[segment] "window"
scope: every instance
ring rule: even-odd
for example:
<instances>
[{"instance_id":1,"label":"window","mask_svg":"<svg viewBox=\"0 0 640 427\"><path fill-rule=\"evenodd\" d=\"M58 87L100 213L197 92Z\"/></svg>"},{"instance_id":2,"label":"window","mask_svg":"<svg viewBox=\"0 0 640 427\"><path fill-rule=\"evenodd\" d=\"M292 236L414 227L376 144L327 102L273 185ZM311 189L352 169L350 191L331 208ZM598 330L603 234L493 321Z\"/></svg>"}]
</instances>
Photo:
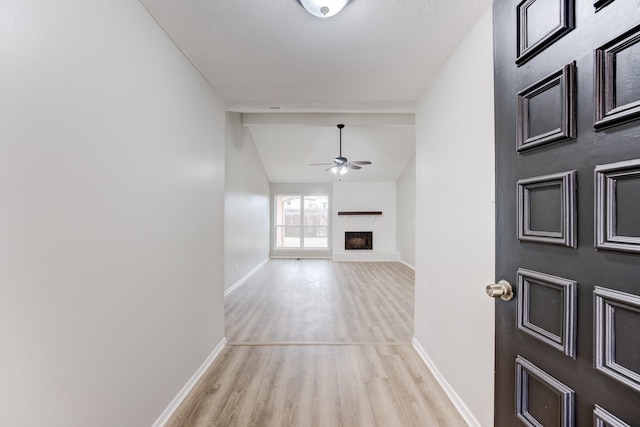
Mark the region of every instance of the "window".
<instances>
[{"instance_id":1,"label":"window","mask_svg":"<svg viewBox=\"0 0 640 427\"><path fill-rule=\"evenodd\" d=\"M284 248L328 249L328 226L329 222L328 207L328 196L324 195L311 196L289 195L276 195L275 200L275 248Z\"/></svg>"}]
</instances>

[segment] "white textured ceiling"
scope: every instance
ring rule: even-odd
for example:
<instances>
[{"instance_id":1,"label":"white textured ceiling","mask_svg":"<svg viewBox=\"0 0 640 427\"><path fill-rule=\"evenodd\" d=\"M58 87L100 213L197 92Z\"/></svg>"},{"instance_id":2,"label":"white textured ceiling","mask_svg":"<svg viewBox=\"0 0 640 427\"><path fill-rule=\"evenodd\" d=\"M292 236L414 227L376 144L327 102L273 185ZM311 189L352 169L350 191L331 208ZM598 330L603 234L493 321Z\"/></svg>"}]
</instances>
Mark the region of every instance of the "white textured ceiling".
<instances>
[{"instance_id":1,"label":"white textured ceiling","mask_svg":"<svg viewBox=\"0 0 640 427\"><path fill-rule=\"evenodd\" d=\"M246 113L306 112L313 113L413 113L415 101L464 35L490 4L491 0L352 0L339 15L326 19L317 18L309 14L294 0L140 0L170 37L225 100L228 110ZM330 161L337 153L338 139L335 124L342 121L349 127L348 119L336 116L336 123L319 125L312 119L307 126L287 124L250 125L251 131L270 179L274 182L316 182L332 178L318 178L308 163L322 161L326 146L335 148L324 161ZM382 119L377 126L345 129L344 150L350 160L383 160L352 174L361 174L359 180L395 180L397 169L405 166L413 152L414 140L413 129L388 125Z\"/></svg>"}]
</instances>

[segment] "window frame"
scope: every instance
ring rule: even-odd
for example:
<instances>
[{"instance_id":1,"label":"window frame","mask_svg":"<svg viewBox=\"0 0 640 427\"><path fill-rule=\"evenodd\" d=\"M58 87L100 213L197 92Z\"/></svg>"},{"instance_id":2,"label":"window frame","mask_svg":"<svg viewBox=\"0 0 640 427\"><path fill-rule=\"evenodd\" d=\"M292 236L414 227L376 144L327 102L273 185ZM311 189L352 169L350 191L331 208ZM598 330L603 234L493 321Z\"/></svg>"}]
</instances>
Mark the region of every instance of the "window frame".
<instances>
[{"instance_id":1,"label":"window frame","mask_svg":"<svg viewBox=\"0 0 640 427\"><path fill-rule=\"evenodd\" d=\"M331 226L330 195L323 193L314 194L288 193L279 193L273 195L273 221L272 228L274 239L273 237L272 249L279 251L330 251L330 246ZM326 224L322 225L305 225L305 199L316 198L322 197L326 198ZM288 224L283 220L284 223L278 223L278 200L286 197L299 198L299 224ZM278 230L285 227L298 227L299 231L300 241L299 246L278 246ZM326 228L326 246L305 246L305 230L309 228Z\"/></svg>"}]
</instances>

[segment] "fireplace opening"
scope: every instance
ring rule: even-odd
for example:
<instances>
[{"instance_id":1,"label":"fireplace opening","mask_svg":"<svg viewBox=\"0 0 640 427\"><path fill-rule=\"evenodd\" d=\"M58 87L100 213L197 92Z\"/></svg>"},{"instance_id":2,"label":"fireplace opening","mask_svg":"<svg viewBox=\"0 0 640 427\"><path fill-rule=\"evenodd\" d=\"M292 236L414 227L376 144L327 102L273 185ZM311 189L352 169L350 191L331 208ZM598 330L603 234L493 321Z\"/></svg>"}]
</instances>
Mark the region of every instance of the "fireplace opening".
<instances>
[{"instance_id":1,"label":"fireplace opening","mask_svg":"<svg viewBox=\"0 0 640 427\"><path fill-rule=\"evenodd\" d=\"M347 231L345 234L345 250L373 250L372 237L372 231L367 231L351 232Z\"/></svg>"}]
</instances>

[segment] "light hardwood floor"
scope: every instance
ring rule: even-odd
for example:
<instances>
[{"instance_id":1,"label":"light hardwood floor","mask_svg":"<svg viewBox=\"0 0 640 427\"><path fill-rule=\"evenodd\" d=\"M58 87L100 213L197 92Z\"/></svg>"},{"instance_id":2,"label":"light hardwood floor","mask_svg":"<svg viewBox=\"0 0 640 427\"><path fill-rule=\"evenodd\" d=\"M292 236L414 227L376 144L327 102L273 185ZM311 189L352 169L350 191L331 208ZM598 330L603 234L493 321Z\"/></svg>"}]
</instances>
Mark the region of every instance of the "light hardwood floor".
<instances>
[{"instance_id":1,"label":"light hardwood floor","mask_svg":"<svg viewBox=\"0 0 640 427\"><path fill-rule=\"evenodd\" d=\"M226 311L226 337L228 342L403 342L410 343L413 331L414 302L414 275L412 270L399 263L342 263L325 260L271 260L244 285L232 292L225 301Z\"/></svg>"},{"instance_id":2,"label":"light hardwood floor","mask_svg":"<svg viewBox=\"0 0 640 427\"><path fill-rule=\"evenodd\" d=\"M458 426L466 425L411 345L413 310L414 276L412 270L399 263L336 263L326 260L271 260L242 286L231 293L225 300L228 344L170 420L167 427L200 426L296 426L387 426L391 427Z\"/></svg>"}]
</instances>

